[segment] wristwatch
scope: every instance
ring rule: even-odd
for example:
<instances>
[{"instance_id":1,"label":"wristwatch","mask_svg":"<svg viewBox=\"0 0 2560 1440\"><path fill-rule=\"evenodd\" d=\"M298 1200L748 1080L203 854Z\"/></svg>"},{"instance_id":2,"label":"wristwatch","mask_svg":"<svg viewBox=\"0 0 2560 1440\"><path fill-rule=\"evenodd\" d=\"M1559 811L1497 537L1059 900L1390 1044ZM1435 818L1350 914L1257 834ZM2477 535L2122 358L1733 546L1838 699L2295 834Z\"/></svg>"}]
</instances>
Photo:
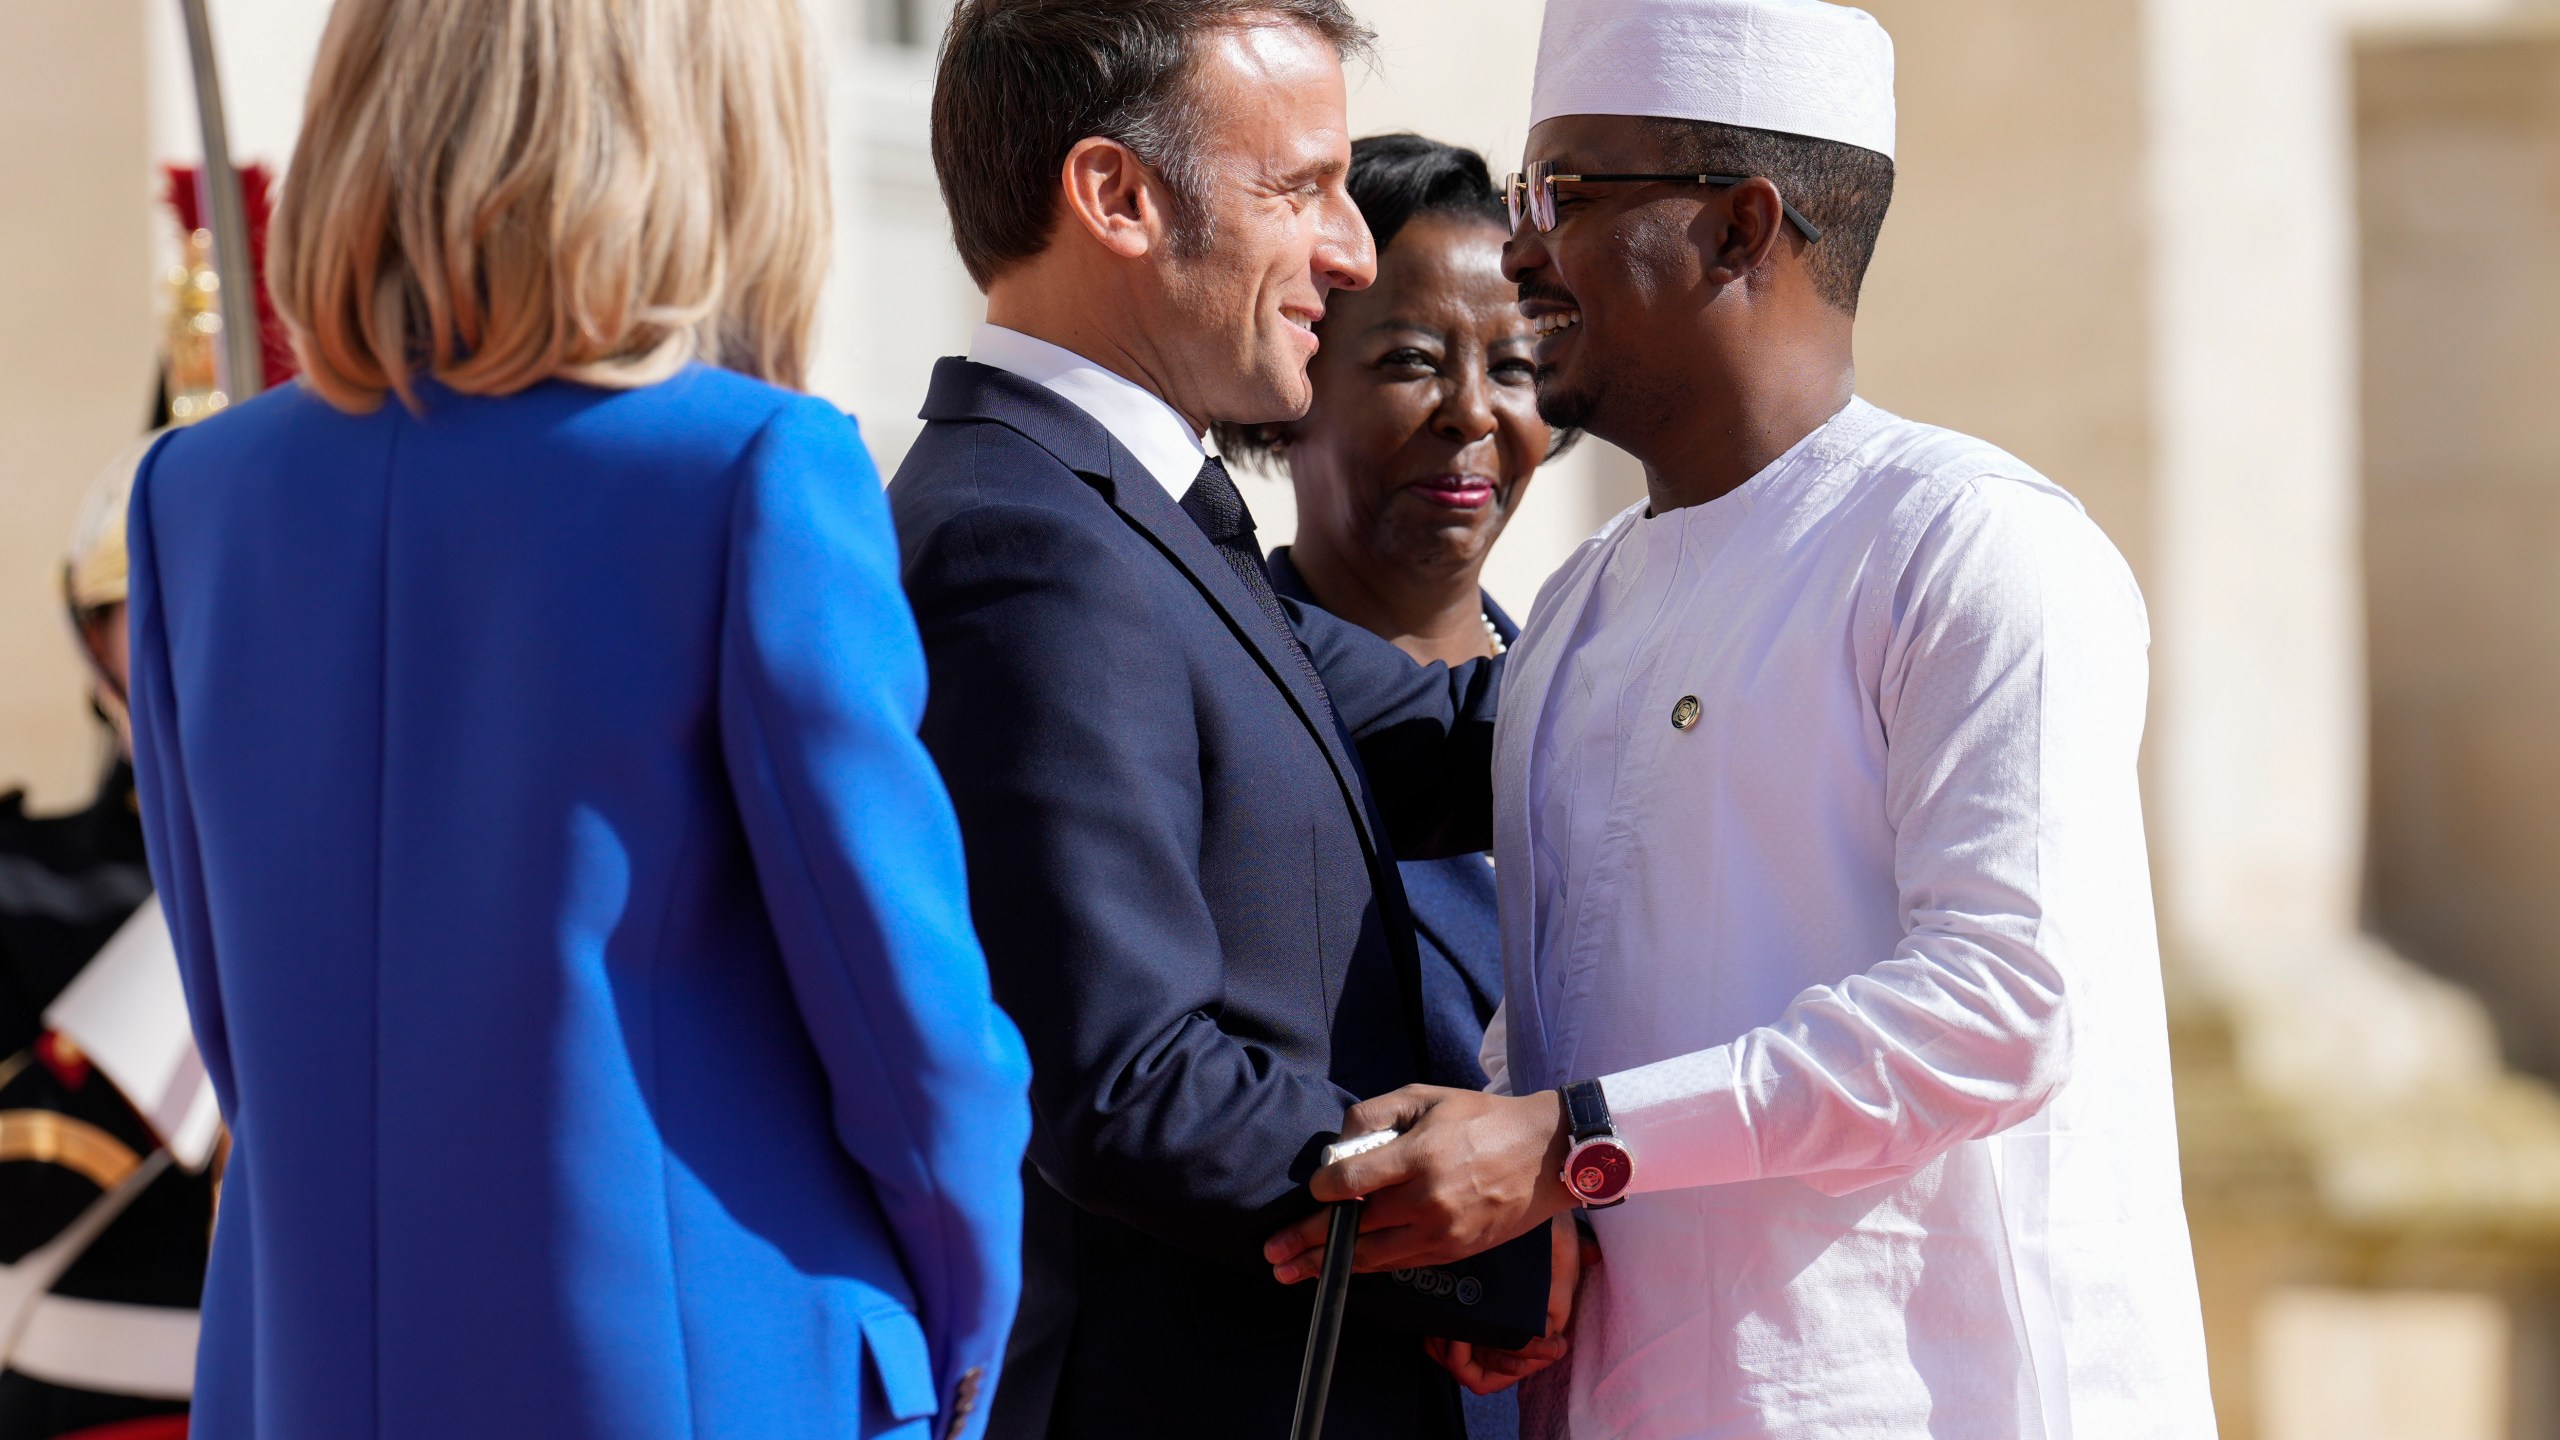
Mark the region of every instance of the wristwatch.
<instances>
[{"instance_id":1,"label":"wristwatch","mask_svg":"<svg viewBox=\"0 0 2560 1440\"><path fill-rule=\"evenodd\" d=\"M1600 1081L1592 1079L1567 1083L1561 1089L1571 1143L1560 1176L1567 1190L1586 1209L1607 1208L1624 1202L1634 1174L1634 1156L1615 1129Z\"/></svg>"}]
</instances>

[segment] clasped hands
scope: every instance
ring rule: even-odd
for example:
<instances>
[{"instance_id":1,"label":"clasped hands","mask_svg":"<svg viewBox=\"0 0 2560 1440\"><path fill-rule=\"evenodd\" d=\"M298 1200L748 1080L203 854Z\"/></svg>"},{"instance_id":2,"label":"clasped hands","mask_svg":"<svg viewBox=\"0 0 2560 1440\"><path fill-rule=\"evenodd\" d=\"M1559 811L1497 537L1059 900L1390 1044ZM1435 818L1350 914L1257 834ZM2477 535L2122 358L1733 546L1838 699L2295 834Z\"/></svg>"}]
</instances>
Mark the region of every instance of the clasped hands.
<instances>
[{"instance_id":1,"label":"clasped hands","mask_svg":"<svg viewBox=\"0 0 2560 1440\"><path fill-rule=\"evenodd\" d=\"M1309 1181L1314 1198L1328 1206L1358 1197L1364 1201L1353 1269L1363 1273L1449 1264L1548 1224L1552 1235L1552 1277L1546 1333L1517 1350L1496 1351L1435 1337L1425 1343L1433 1358L1476 1394L1497 1392L1563 1358L1569 1347L1565 1336L1580 1272L1599 1258L1567 1214L1575 1205L1560 1177L1569 1137L1560 1096L1554 1090L1516 1098L1417 1084L1359 1103L1346 1114L1342 1129L1347 1136L1395 1129L1397 1140L1318 1171ZM1289 1285L1318 1276L1324 1261L1329 1217L1321 1211L1276 1233L1263 1248L1278 1280Z\"/></svg>"}]
</instances>

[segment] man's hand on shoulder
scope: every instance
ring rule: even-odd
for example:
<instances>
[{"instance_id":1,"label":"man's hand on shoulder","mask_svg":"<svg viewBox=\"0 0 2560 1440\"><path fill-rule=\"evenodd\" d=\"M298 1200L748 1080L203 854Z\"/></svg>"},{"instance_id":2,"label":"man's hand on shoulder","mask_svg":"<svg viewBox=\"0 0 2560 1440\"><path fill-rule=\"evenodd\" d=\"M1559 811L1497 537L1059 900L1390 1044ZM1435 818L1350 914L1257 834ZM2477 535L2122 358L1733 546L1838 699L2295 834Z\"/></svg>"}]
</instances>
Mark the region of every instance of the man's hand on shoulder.
<instances>
[{"instance_id":1,"label":"man's hand on shoulder","mask_svg":"<svg viewBox=\"0 0 2560 1440\"><path fill-rule=\"evenodd\" d=\"M1354 1269L1369 1272L1448 1264L1501 1244L1574 1207L1560 1176L1568 1139L1563 1106L1555 1090L1516 1098L1416 1084L1355 1105L1342 1122L1344 1135L1400 1130L1397 1140L1320 1170L1309 1181L1314 1198L1328 1205L1356 1197L1365 1199ZM1320 1211L1272 1236L1263 1249L1277 1279L1285 1284L1315 1278L1323 1265L1328 1217Z\"/></svg>"}]
</instances>

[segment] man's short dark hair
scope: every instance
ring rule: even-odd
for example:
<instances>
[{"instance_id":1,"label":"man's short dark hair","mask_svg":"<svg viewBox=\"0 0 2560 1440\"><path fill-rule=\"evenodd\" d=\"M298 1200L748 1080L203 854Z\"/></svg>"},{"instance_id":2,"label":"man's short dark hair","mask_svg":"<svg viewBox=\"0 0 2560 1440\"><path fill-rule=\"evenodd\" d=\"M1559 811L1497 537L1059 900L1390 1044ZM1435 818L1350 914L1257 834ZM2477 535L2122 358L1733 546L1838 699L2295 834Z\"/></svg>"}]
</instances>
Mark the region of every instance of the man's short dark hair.
<instances>
[{"instance_id":1,"label":"man's short dark hair","mask_svg":"<svg viewBox=\"0 0 2560 1440\"><path fill-rule=\"evenodd\" d=\"M1765 177L1773 183L1783 197L1822 230L1822 238L1806 250L1807 268L1819 295L1831 305L1853 315L1895 187L1895 162L1878 152L1835 141L1702 121L1652 119L1664 163L1672 170Z\"/></svg>"},{"instance_id":2,"label":"man's short dark hair","mask_svg":"<svg viewBox=\"0 0 2560 1440\"><path fill-rule=\"evenodd\" d=\"M1070 149L1089 136L1125 144L1172 194L1173 245L1178 253L1198 253L1210 240L1202 153L1208 119L1188 77L1201 37L1227 26L1257 23L1294 24L1316 33L1346 59L1365 50L1372 37L1341 0L959 0L943 41L931 114L931 152L962 262L982 290L1004 270L1045 250L1058 211L1060 170Z\"/></svg>"}]
</instances>

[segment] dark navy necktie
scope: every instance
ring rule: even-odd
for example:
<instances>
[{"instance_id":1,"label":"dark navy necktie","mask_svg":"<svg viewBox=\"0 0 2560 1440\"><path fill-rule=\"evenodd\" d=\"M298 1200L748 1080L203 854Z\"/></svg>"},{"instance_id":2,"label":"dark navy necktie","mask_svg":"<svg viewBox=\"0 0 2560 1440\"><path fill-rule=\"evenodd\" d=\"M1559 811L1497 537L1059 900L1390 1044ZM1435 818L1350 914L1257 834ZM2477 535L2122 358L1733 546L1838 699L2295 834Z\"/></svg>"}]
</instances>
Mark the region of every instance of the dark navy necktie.
<instances>
[{"instance_id":1,"label":"dark navy necktie","mask_svg":"<svg viewBox=\"0 0 2560 1440\"><path fill-rule=\"evenodd\" d=\"M1255 527L1249 509L1219 457L1209 457L1179 504L1217 550L1248 591L1316 692L1330 706L1329 694L1272 587L1264 558L1255 537Z\"/></svg>"}]
</instances>

